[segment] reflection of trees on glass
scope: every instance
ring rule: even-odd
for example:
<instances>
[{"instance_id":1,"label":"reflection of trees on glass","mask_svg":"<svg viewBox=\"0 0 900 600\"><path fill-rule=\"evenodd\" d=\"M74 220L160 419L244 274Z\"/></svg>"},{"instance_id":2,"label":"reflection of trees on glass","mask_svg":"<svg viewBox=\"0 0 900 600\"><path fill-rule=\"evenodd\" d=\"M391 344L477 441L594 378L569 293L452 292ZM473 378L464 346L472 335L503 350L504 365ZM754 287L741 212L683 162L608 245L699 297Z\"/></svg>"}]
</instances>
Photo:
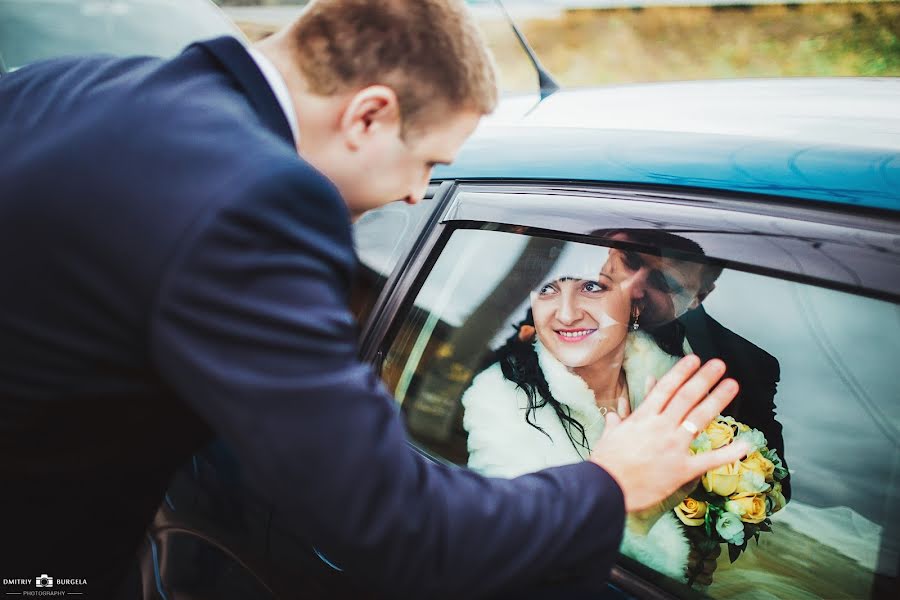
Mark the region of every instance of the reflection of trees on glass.
<instances>
[{"instance_id":1,"label":"reflection of trees on glass","mask_svg":"<svg viewBox=\"0 0 900 600\"><path fill-rule=\"evenodd\" d=\"M511 310L518 305L551 269L565 242L543 238L531 238L515 262L482 303L469 315L461 326L449 330L442 341L436 334L428 344L434 346L430 361L425 361L427 371L418 370L418 384L404 404L409 429L417 437L439 444L448 443L455 430L461 431L459 398L471 382L490 350L486 343L508 317ZM465 462L465 455L459 457L459 462Z\"/></svg>"}]
</instances>

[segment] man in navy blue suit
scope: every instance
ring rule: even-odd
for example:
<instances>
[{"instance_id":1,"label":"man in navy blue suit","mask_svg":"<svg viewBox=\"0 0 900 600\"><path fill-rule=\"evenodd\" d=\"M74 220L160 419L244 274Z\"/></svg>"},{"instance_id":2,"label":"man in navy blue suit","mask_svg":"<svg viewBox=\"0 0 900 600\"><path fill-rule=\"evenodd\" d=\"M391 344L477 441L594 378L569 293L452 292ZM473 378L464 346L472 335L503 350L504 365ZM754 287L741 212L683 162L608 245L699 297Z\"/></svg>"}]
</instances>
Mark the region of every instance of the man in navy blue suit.
<instances>
[{"instance_id":1,"label":"man in navy blue suit","mask_svg":"<svg viewBox=\"0 0 900 600\"><path fill-rule=\"evenodd\" d=\"M684 358L627 420L611 419L590 460L503 482L428 463L409 450L392 401L368 366L356 360L356 327L346 302L354 267L350 221L365 211L395 199L420 200L434 164L448 162L497 98L491 60L461 2L450 0L319 0L286 30L250 50L230 37L194 44L173 60L97 57L54 60L29 66L0 79L0 457L3 577L32 577L41 571L87 578L92 597L109 597L117 588L175 469L214 435L234 449L243 469L295 519L293 526L358 580L396 597L487 595L558 572L583 570L604 578L616 555L625 513L647 508L708 468L737 459L740 447L691 458L687 450L691 437L737 393L721 362Z\"/></svg>"}]
</instances>

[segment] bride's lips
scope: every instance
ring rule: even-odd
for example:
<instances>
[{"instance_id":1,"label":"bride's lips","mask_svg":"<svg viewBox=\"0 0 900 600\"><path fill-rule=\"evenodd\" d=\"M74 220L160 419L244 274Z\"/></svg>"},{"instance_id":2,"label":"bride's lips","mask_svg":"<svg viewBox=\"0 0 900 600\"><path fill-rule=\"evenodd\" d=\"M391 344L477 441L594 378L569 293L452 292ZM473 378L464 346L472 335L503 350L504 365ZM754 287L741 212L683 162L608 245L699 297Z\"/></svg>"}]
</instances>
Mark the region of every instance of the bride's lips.
<instances>
[{"instance_id":1,"label":"bride's lips","mask_svg":"<svg viewBox=\"0 0 900 600\"><path fill-rule=\"evenodd\" d=\"M598 330L596 329L587 329L582 328L576 329L555 330L556 336L559 340L568 343L574 343L582 341Z\"/></svg>"}]
</instances>

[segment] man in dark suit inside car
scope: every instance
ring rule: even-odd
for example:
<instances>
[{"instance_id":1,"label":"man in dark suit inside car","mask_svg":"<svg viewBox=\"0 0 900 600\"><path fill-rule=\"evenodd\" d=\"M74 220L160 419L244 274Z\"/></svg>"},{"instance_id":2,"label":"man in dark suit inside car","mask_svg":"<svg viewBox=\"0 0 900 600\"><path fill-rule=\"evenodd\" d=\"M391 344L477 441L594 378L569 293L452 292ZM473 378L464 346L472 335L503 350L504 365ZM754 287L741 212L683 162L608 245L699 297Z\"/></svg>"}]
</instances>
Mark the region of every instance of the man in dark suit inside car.
<instances>
[{"instance_id":1,"label":"man in dark suit inside car","mask_svg":"<svg viewBox=\"0 0 900 600\"><path fill-rule=\"evenodd\" d=\"M489 54L462 2L453 0L318 0L285 30L249 49L231 37L194 44L174 59L96 57L59 59L31 65L0 79L0 282L0 482L0 511L6 517L0 547L4 578L43 572L85 578L90 597L135 596L126 577L143 534L175 470L214 436L229 444L247 475L292 526L357 583L393 597L470 597L533 584L561 572L582 572L602 583L617 555L625 512L650 506L701 472L739 458L746 446L691 457L688 443L738 391L719 361L682 360L627 421L611 419L590 460L502 482L430 463L409 448L394 404L369 366L358 362L356 328L347 299L355 265L350 220L393 199L421 200L434 164L450 162L478 122L496 103L495 77Z\"/></svg>"},{"instance_id":2,"label":"man in dark suit inside car","mask_svg":"<svg viewBox=\"0 0 900 600\"><path fill-rule=\"evenodd\" d=\"M627 245L610 249L610 267L615 276L630 287L632 296L641 302L640 327L651 334L663 349L676 356L695 352L703 361L718 357L728 365L727 374L741 385L736 399L722 412L764 433L769 449L776 449L780 458L786 464L782 426L776 418L775 396L780 375L779 363L775 357L722 325L705 311L702 303L715 288L723 267L709 263L687 260L687 256L703 256L701 245L685 237L661 231L629 229L598 231L593 234L615 241L640 245L641 250ZM781 481L783 495L789 500L791 492L789 476ZM707 574L715 567L708 559ZM699 583L708 583L701 574ZM687 534L694 534L693 528L687 528ZM711 551L718 554L718 546Z\"/></svg>"},{"instance_id":3,"label":"man in dark suit inside car","mask_svg":"<svg viewBox=\"0 0 900 600\"><path fill-rule=\"evenodd\" d=\"M775 357L725 327L706 312L702 304L708 295L714 291L722 267L715 264L686 260L687 256L704 254L700 245L685 237L655 230L612 230L595 234L617 241L655 248L655 253L622 247L610 249L611 268L628 277L633 296L641 301L640 327L652 334L663 349L676 356L693 352L704 360L720 357L728 366L728 375L737 380L742 387L735 399L723 412L763 432L771 448L777 449L780 457L784 460L784 444L781 425L776 418L775 396L780 375L779 363ZM786 498L790 495L789 477L782 481Z\"/></svg>"}]
</instances>

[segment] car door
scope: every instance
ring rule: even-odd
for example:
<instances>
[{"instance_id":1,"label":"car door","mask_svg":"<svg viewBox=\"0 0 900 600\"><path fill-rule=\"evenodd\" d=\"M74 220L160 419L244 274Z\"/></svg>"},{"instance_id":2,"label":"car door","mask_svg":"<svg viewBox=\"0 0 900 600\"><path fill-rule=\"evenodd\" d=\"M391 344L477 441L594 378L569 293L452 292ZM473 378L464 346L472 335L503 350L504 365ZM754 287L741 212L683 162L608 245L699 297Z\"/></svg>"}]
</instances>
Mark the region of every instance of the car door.
<instances>
[{"instance_id":1,"label":"car door","mask_svg":"<svg viewBox=\"0 0 900 600\"><path fill-rule=\"evenodd\" d=\"M452 186L451 182L429 185L422 200L413 206L398 201L367 212L352 225L355 248L359 261L357 275L351 298L351 307L361 327L366 326L373 311L390 294L399 274L406 270L408 260L416 253L423 234L434 227L438 208L445 201Z\"/></svg>"},{"instance_id":2,"label":"car door","mask_svg":"<svg viewBox=\"0 0 900 600\"><path fill-rule=\"evenodd\" d=\"M251 598L265 599L278 597L273 590L266 562L266 554L271 518L271 504L267 497L253 486L231 450L219 439L194 455L189 463L177 471L170 484L164 499L147 531L139 552L140 568L144 598L204 598L225 600Z\"/></svg>"},{"instance_id":3,"label":"car door","mask_svg":"<svg viewBox=\"0 0 900 600\"><path fill-rule=\"evenodd\" d=\"M518 336L535 287L564 256L592 250L661 258L714 274L713 290L677 318L685 333L679 342L658 341L675 354L689 350L707 358L722 356L742 387L736 414L764 432L770 445L778 447L791 473L784 485L788 503L770 518L772 532L763 532L731 563L735 544L718 544L719 555L696 555L703 529L679 524L688 546L680 557L665 540L649 551L625 554L611 576L615 586L638 597L791 598L877 598L890 596L897 586L900 522L894 509L900 494L900 386L893 376L900 347L900 224L895 214L823 207L810 202L723 193L545 183L472 182L449 188L435 226L425 232L369 321L363 340L363 357L377 362L387 387L397 398L415 446L438 462L465 466L472 461L473 445L499 448L492 459L499 470L546 466L561 459L550 452L534 457L526 445L503 452L515 437L495 439L509 431L528 431L527 414L481 412L477 418L464 399L477 378L498 361L498 349ZM680 293L678 277L664 276L658 282L673 299ZM678 577L678 559L696 572ZM659 557L675 554L674 569ZM503 460L525 461L517 465L502 465Z\"/></svg>"}]
</instances>

